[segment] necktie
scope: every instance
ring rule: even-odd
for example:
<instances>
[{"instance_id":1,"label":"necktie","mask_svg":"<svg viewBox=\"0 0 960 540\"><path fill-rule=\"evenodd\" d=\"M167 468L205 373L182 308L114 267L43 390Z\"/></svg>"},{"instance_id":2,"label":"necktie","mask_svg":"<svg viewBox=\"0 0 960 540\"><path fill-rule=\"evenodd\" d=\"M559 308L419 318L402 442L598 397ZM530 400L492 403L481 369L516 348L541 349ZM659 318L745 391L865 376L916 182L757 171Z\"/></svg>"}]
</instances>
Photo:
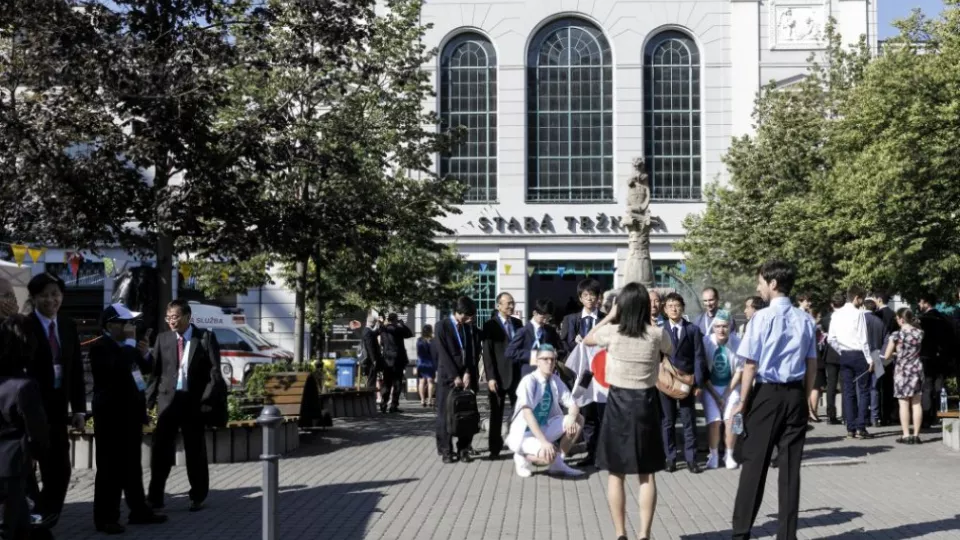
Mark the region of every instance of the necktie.
<instances>
[{"instance_id":1,"label":"necktie","mask_svg":"<svg viewBox=\"0 0 960 540\"><path fill-rule=\"evenodd\" d=\"M465 333L462 325L458 323L456 329L459 339L462 351L465 352L466 344Z\"/></svg>"},{"instance_id":2,"label":"necktie","mask_svg":"<svg viewBox=\"0 0 960 540\"><path fill-rule=\"evenodd\" d=\"M51 321L49 325L48 340L54 364L59 364L61 359L60 356L61 355L60 346L57 336L56 323Z\"/></svg>"},{"instance_id":3,"label":"necktie","mask_svg":"<svg viewBox=\"0 0 960 540\"><path fill-rule=\"evenodd\" d=\"M581 326L581 337L586 337L588 333L592 330L593 322L593 316L588 316L583 318Z\"/></svg>"},{"instance_id":4,"label":"necktie","mask_svg":"<svg viewBox=\"0 0 960 540\"><path fill-rule=\"evenodd\" d=\"M538 349L541 344L542 344L544 333L543 329L542 327L537 330L536 337L536 342L535 344Z\"/></svg>"},{"instance_id":5,"label":"necktie","mask_svg":"<svg viewBox=\"0 0 960 540\"><path fill-rule=\"evenodd\" d=\"M508 320L503 320L503 325L505 332L512 341L514 334L514 332L513 325L508 322Z\"/></svg>"},{"instance_id":6,"label":"necktie","mask_svg":"<svg viewBox=\"0 0 960 540\"><path fill-rule=\"evenodd\" d=\"M183 363L184 343L184 339L182 335L178 334L177 339L178 366L182 370Z\"/></svg>"},{"instance_id":7,"label":"necktie","mask_svg":"<svg viewBox=\"0 0 960 540\"><path fill-rule=\"evenodd\" d=\"M672 329L673 337L675 342L679 342L679 327L675 325Z\"/></svg>"}]
</instances>

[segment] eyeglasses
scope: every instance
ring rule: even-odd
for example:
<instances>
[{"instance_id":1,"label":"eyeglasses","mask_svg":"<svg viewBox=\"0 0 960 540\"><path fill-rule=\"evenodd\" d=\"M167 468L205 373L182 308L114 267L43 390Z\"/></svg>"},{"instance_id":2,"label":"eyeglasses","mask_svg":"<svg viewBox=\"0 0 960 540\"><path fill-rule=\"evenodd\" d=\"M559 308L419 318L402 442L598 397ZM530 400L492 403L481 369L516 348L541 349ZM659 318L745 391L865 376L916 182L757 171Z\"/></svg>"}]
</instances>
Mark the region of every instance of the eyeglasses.
<instances>
[{"instance_id":1,"label":"eyeglasses","mask_svg":"<svg viewBox=\"0 0 960 540\"><path fill-rule=\"evenodd\" d=\"M172 322L179 321L182 317L182 315L169 316L169 315L163 319L167 322Z\"/></svg>"}]
</instances>

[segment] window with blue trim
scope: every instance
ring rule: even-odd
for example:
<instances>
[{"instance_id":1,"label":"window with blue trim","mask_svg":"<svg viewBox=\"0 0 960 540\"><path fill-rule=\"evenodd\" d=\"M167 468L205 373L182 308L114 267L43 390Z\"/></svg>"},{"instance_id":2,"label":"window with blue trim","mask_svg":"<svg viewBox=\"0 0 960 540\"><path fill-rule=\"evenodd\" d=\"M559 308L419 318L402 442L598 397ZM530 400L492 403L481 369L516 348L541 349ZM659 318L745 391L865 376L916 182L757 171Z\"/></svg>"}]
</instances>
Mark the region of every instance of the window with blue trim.
<instances>
[{"instance_id":1,"label":"window with blue trim","mask_svg":"<svg viewBox=\"0 0 960 540\"><path fill-rule=\"evenodd\" d=\"M533 202L580 202L613 200L613 135L612 56L609 44L600 29L580 19L561 19L547 26L537 33L528 52L528 104L528 145L527 200Z\"/></svg>"},{"instance_id":2,"label":"window with blue trim","mask_svg":"<svg viewBox=\"0 0 960 540\"><path fill-rule=\"evenodd\" d=\"M440 108L441 130L445 131L462 126L466 129L466 136L458 141L448 154L440 155L440 175L455 177L467 186L465 202L491 202L497 200L497 125L496 54L490 41L477 33L466 33L456 37L445 46L441 56L440 73Z\"/></svg>"}]
</instances>

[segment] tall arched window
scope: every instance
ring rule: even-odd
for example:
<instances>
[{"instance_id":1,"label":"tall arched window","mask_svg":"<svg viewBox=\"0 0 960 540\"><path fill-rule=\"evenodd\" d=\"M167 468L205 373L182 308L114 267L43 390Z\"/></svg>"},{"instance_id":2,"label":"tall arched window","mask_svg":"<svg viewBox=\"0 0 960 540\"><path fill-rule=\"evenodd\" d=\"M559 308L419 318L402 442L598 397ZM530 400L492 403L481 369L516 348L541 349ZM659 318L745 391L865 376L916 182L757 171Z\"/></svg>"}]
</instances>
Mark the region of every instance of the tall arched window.
<instances>
[{"instance_id":1,"label":"tall arched window","mask_svg":"<svg viewBox=\"0 0 960 540\"><path fill-rule=\"evenodd\" d=\"M609 43L597 27L578 19L561 19L537 32L528 52L528 173L527 200L532 201L562 201L566 202L609 201L613 199L613 139L612 58Z\"/></svg>"},{"instance_id":2,"label":"tall arched window","mask_svg":"<svg viewBox=\"0 0 960 540\"><path fill-rule=\"evenodd\" d=\"M651 182L652 198L663 200L698 200L702 199L701 180L701 125L700 58L697 46L689 36L675 31L666 31L654 37L648 44L645 51L645 159Z\"/></svg>"},{"instance_id":3,"label":"tall arched window","mask_svg":"<svg viewBox=\"0 0 960 540\"><path fill-rule=\"evenodd\" d=\"M456 37L445 46L441 56L440 75L440 105L441 127L443 131L460 126L466 127L466 135L448 153L440 157L440 174L455 177L467 185L466 202L488 202L497 200L497 110L496 87L496 54L489 40L477 33L466 33Z\"/></svg>"}]
</instances>

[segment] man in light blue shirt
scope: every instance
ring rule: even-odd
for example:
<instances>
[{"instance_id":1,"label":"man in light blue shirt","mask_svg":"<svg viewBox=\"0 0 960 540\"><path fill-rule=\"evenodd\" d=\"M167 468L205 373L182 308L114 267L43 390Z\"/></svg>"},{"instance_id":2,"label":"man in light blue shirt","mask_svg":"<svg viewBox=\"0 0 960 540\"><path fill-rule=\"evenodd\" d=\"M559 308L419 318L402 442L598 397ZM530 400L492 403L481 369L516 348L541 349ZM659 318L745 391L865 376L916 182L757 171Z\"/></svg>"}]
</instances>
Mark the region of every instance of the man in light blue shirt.
<instances>
[{"instance_id":1,"label":"man in light blue shirt","mask_svg":"<svg viewBox=\"0 0 960 540\"><path fill-rule=\"evenodd\" d=\"M737 353L745 362L742 379L741 402L732 412L743 414L745 437L742 444L742 469L734 509L732 528L734 539L748 539L762 500L765 482L773 448L780 447L778 459L780 474L778 531L777 539L796 539L800 490L800 464L805 438L808 414L807 397L814 384L816 372L816 333L813 321L806 313L792 306L789 296L797 275L792 264L774 260L764 263L759 269L757 292L769 306L757 312L749 324Z\"/></svg>"}]
</instances>

